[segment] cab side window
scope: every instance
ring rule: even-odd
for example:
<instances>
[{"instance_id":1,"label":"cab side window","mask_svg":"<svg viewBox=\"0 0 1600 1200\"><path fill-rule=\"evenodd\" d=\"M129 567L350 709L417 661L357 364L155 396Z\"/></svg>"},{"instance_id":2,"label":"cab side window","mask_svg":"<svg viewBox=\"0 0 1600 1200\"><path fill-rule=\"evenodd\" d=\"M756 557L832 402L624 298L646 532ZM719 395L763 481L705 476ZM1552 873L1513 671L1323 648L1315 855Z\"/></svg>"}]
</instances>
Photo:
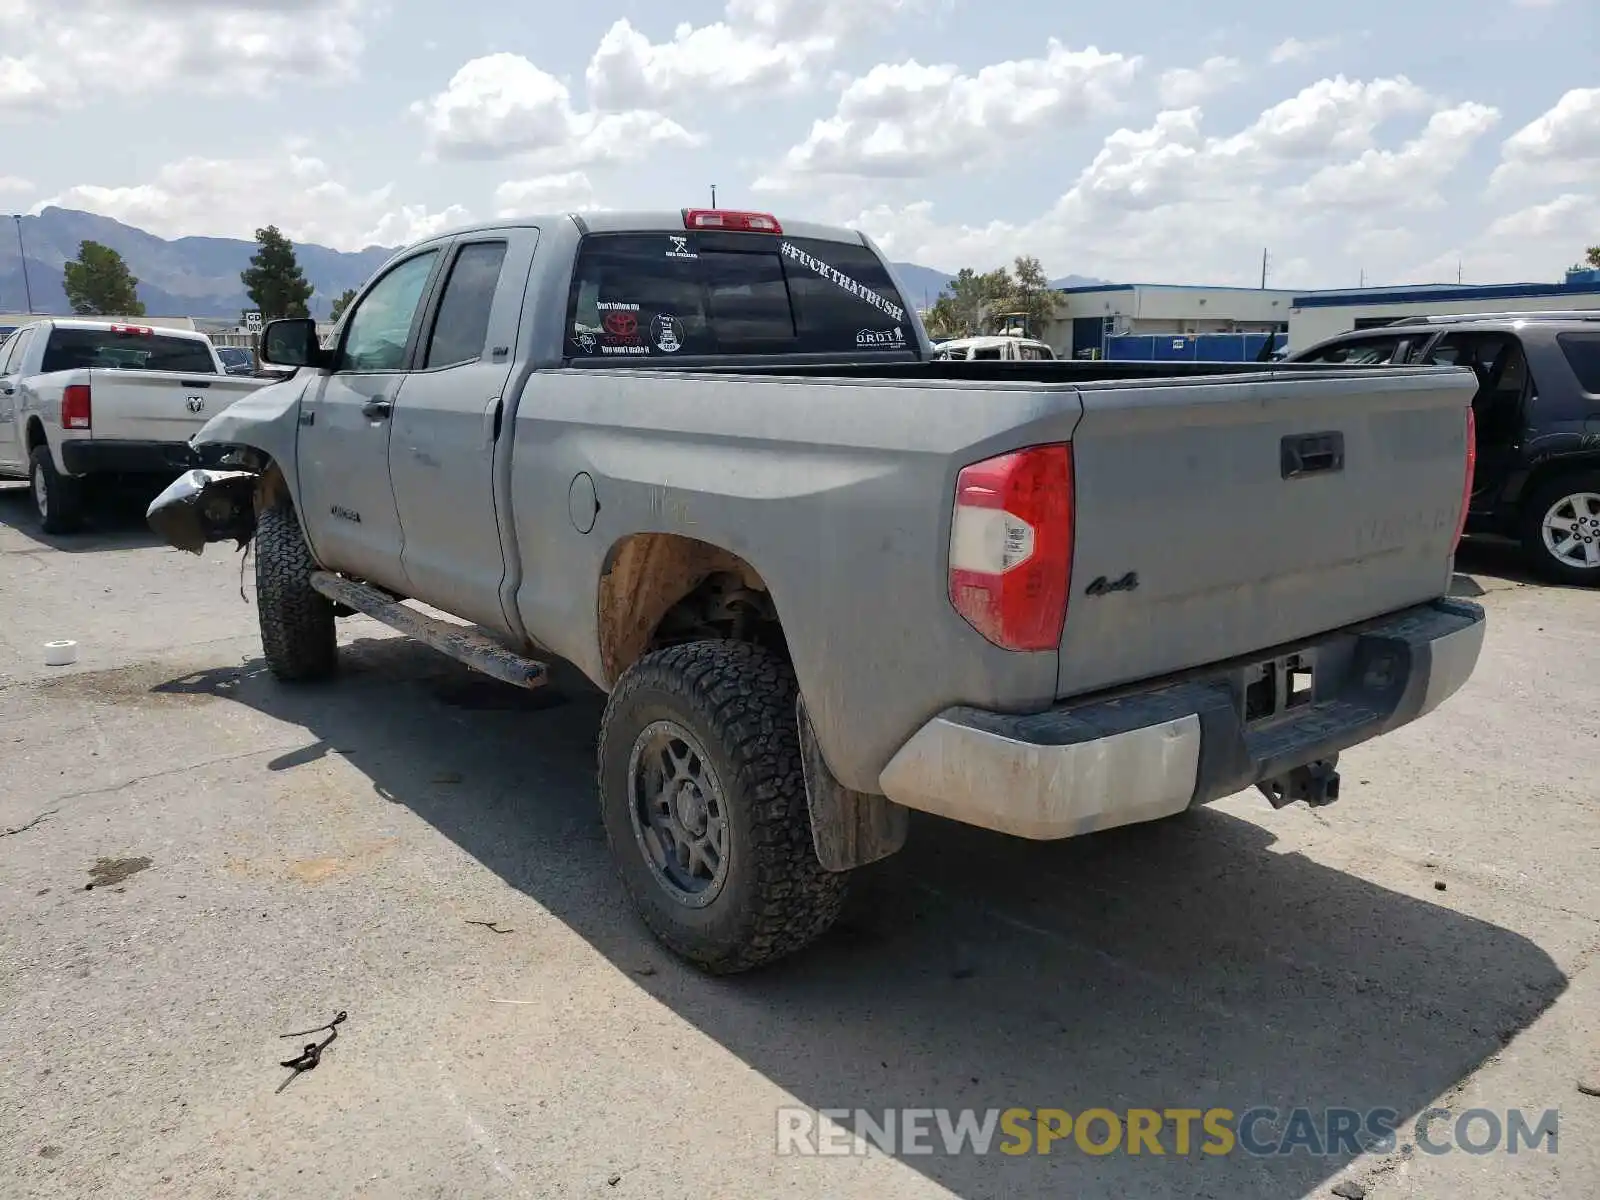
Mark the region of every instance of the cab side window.
<instances>
[{"instance_id":1,"label":"cab side window","mask_svg":"<svg viewBox=\"0 0 1600 1200\"><path fill-rule=\"evenodd\" d=\"M438 251L431 250L400 263L381 279L360 301L346 323L344 341L337 369L352 372L389 372L406 370L411 333Z\"/></svg>"},{"instance_id":2,"label":"cab side window","mask_svg":"<svg viewBox=\"0 0 1600 1200\"><path fill-rule=\"evenodd\" d=\"M5 349L6 355L3 367L0 372L8 375L20 373L23 367L28 348L35 335L34 328L27 328L20 331L10 339Z\"/></svg>"},{"instance_id":3,"label":"cab side window","mask_svg":"<svg viewBox=\"0 0 1600 1200\"><path fill-rule=\"evenodd\" d=\"M435 318L423 366L427 368L438 368L479 361L485 352L492 306L508 244L501 242L469 243L461 247L451 268Z\"/></svg>"}]
</instances>

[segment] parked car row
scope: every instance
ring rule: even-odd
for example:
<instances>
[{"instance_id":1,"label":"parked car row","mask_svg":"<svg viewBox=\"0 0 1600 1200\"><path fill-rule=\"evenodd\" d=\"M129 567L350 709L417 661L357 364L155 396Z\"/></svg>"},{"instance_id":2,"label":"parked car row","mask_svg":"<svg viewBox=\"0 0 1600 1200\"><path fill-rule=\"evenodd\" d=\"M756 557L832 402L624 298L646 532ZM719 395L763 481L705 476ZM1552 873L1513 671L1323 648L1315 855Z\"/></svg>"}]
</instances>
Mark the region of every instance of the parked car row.
<instances>
[{"instance_id":1,"label":"parked car row","mask_svg":"<svg viewBox=\"0 0 1600 1200\"><path fill-rule=\"evenodd\" d=\"M1340 335L1293 355L1293 362L1391 367L1402 364L1470 366L1480 381L1473 403L1477 435L1477 464L1466 531L1516 538L1533 567L1557 581L1600 586L1600 312L1578 311L1418 318Z\"/></svg>"},{"instance_id":2,"label":"parked car row","mask_svg":"<svg viewBox=\"0 0 1600 1200\"><path fill-rule=\"evenodd\" d=\"M305 683L338 671L337 617L362 612L505 682L537 688L562 658L609 694L597 744L600 811L621 878L651 930L674 951L711 972L742 971L790 954L819 936L840 912L851 872L902 847L912 808L1026 838L1053 839L1173 816L1255 784L1274 806L1338 798L1338 753L1428 713L1468 679L1483 643L1483 609L1447 597L1472 478L1472 374L1447 366L1390 368L939 359L876 246L860 232L742 212L692 210L645 216L605 212L496 223L428 238L393 257L355 298L326 346L309 320L268 323L259 354L294 377L240 397L192 439L213 466L185 473L150 509L150 523L177 547L252 540L264 663L278 679Z\"/></svg>"}]
</instances>

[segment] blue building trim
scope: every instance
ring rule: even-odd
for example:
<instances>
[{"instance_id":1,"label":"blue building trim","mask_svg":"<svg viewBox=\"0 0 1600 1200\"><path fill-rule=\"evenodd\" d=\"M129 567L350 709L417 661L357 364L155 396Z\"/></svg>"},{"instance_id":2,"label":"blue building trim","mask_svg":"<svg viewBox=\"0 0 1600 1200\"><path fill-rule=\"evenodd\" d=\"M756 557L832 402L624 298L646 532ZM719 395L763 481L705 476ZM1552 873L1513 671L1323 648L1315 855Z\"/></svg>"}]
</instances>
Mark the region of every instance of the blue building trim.
<instances>
[{"instance_id":1,"label":"blue building trim","mask_svg":"<svg viewBox=\"0 0 1600 1200\"><path fill-rule=\"evenodd\" d=\"M1321 308L1355 306L1430 303L1487 300L1507 300L1580 296L1600 297L1600 284L1592 283L1564 284L1542 283L1522 283L1501 285L1424 287L1411 289L1367 290L1330 293L1316 293L1293 297L1291 304L1297 308Z\"/></svg>"}]
</instances>

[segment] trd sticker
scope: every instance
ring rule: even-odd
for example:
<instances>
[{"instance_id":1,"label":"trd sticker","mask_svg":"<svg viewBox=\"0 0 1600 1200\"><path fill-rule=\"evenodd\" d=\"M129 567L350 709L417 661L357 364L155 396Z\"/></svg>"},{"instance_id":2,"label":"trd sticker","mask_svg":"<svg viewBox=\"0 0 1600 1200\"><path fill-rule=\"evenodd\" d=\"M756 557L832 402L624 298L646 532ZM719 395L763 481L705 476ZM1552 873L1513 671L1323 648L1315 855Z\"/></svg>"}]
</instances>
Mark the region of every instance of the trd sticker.
<instances>
[{"instance_id":1,"label":"trd sticker","mask_svg":"<svg viewBox=\"0 0 1600 1200\"><path fill-rule=\"evenodd\" d=\"M687 236L669 235L669 246L666 252L666 257L682 259L697 259L699 254L689 249Z\"/></svg>"},{"instance_id":2,"label":"trd sticker","mask_svg":"<svg viewBox=\"0 0 1600 1200\"><path fill-rule=\"evenodd\" d=\"M904 322L905 310L889 301L871 289L786 241L780 245L780 253L786 258L809 269L849 294L878 309L898 323Z\"/></svg>"},{"instance_id":3,"label":"trd sticker","mask_svg":"<svg viewBox=\"0 0 1600 1200\"><path fill-rule=\"evenodd\" d=\"M681 324L676 317L669 314L661 314L654 318L651 326L652 340L657 349L664 353L673 354L679 352L683 347L683 333Z\"/></svg>"}]
</instances>

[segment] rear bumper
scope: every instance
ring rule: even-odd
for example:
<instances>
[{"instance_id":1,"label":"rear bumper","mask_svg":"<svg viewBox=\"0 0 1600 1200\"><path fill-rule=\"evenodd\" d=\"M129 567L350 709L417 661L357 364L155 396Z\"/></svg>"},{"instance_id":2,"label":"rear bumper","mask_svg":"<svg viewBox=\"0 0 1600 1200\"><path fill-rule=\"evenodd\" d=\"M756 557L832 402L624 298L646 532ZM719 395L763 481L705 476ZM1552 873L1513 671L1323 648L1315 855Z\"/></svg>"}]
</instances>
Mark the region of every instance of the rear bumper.
<instances>
[{"instance_id":1,"label":"rear bumper","mask_svg":"<svg viewBox=\"0 0 1600 1200\"><path fill-rule=\"evenodd\" d=\"M959 707L943 711L915 733L879 776L887 798L909 807L1025 838L1056 839L1168 816L1279 777L1415 720L1435 708L1464 684L1477 664L1486 625L1482 607L1458 600L1441 600L1270 653L1277 662L1293 656L1313 673L1310 700L1265 721L1246 721L1246 688L1261 659L1225 664L1096 700L1069 703L1040 713L1016 715Z\"/></svg>"},{"instance_id":2,"label":"rear bumper","mask_svg":"<svg viewBox=\"0 0 1600 1200\"><path fill-rule=\"evenodd\" d=\"M73 475L108 474L175 474L197 465L194 448L187 442L93 439L84 439L62 441L60 451L64 472Z\"/></svg>"}]
</instances>

